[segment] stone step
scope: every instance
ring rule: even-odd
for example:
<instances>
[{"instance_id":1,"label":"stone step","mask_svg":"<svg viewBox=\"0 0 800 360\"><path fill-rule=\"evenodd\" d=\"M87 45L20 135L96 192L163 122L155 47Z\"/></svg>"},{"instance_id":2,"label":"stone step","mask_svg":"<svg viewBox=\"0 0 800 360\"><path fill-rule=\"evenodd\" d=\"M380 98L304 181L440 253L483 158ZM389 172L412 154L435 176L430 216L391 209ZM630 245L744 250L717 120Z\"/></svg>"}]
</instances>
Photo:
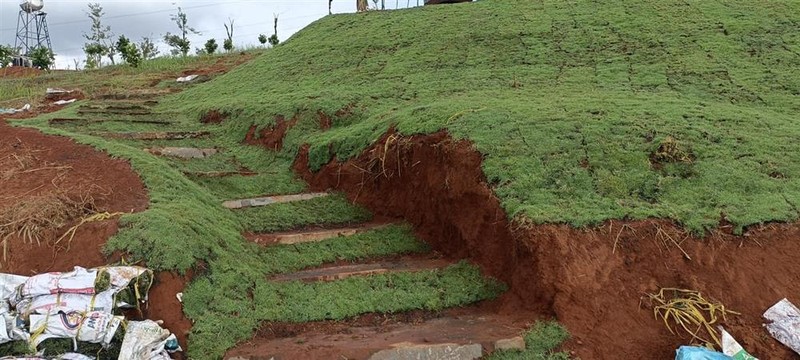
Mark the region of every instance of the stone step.
<instances>
[{"instance_id":1,"label":"stone step","mask_svg":"<svg viewBox=\"0 0 800 360\"><path fill-rule=\"evenodd\" d=\"M218 150L214 148L200 148L178 147L155 147L146 149L144 150L154 155L174 157L187 159L204 158L217 154Z\"/></svg>"},{"instance_id":2,"label":"stone step","mask_svg":"<svg viewBox=\"0 0 800 360\"><path fill-rule=\"evenodd\" d=\"M453 264L454 262L440 259L416 259L412 260L399 260L378 262L374 263L327 267L311 269L288 274L283 274L275 276L271 280L280 282L289 281L294 281L315 282L319 281L326 282L344 279L355 276L361 276L374 275L395 272L413 272L443 268Z\"/></svg>"},{"instance_id":3,"label":"stone step","mask_svg":"<svg viewBox=\"0 0 800 360\"><path fill-rule=\"evenodd\" d=\"M176 140L205 137L211 134L207 131L183 131L179 132L126 132L120 133L106 132L96 134L105 137L115 139L138 140Z\"/></svg>"},{"instance_id":4,"label":"stone step","mask_svg":"<svg viewBox=\"0 0 800 360\"><path fill-rule=\"evenodd\" d=\"M237 209L251 207L267 206L272 204L285 203L309 200L316 198L329 196L331 194L322 192L323 193L308 193L288 195L283 195L236 200L224 201L223 206L230 209Z\"/></svg>"},{"instance_id":5,"label":"stone step","mask_svg":"<svg viewBox=\"0 0 800 360\"><path fill-rule=\"evenodd\" d=\"M144 115L148 115L152 114L152 111L148 109L112 109L107 108L103 109L80 109L76 112L80 115L95 114L125 115L138 115L136 116Z\"/></svg>"},{"instance_id":6,"label":"stone step","mask_svg":"<svg viewBox=\"0 0 800 360\"><path fill-rule=\"evenodd\" d=\"M174 123L166 120L134 119L125 120L119 119L98 119L76 118L56 118L49 120L49 124L67 124L69 123L82 124L109 122L136 123L142 124L146 124L169 125Z\"/></svg>"},{"instance_id":7,"label":"stone step","mask_svg":"<svg viewBox=\"0 0 800 360\"><path fill-rule=\"evenodd\" d=\"M277 244L282 244L287 245L314 242L318 242L334 238L351 236L368 231L384 228L392 224L389 223L376 223L374 224L366 224L361 226L340 228L300 231L281 233L255 234L246 236L249 240L262 245Z\"/></svg>"},{"instance_id":8,"label":"stone step","mask_svg":"<svg viewBox=\"0 0 800 360\"><path fill-rule=\"evenodd\" d=\"M224 358L228 360L288 359L302 358L315 359L359 359L363 360L414 359L473 359L480 358L498 349L508 349L525 350L525 342L520 336L528 326L529 321L518 317L501 316L484 311L456 310L442 317L432 319L401 322L375 323L368 326L351 326L319 322L311 323L300 332L290 337L264 338L257 337L242 343L229 351Z\"/></svg>"},{"instance_id":9,"label":"stone step","mask_svg":"<svg viewBox=\"0 0 800 360\"><path fill-rule=\"evenodd\" d=\"M171 91L150 91L152 92L115 93L99 94L92 96L92 99L97 100L149 100L157 98L171 93Z\"/></svg>"},{"instance_id":10,"label":"stone step","mask_svg":"<svg viewBox=\"0 0 800 360\"><path fill-rule=\"evenodd\" d=\"M259 174L256 172L251 171L247 171L241 170L243 171L183 171L184 175L197 177L216 178L220 177L237 176L254 176Z\"/></svg>"}]
</instances>

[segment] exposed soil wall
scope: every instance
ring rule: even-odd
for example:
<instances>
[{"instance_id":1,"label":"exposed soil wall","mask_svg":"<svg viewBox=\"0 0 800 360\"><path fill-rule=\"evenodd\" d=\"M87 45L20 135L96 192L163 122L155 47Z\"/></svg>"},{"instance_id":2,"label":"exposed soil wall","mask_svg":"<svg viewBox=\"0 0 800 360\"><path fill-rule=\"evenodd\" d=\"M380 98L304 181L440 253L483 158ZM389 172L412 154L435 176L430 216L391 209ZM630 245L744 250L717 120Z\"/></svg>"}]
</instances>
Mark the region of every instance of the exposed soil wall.
<instances>
[{"instance_id":1,"label":"exposed soil wall","mask_svg":"<svg viewBox=\"0 0 800 360\"><path fill-rule=\"evenodd\" d=\"M747 350L763 359L800 359L768 335L762 326L761 313L784 296L800 304L800 263L793 258L800 250L800 229L796 224L774 225L749 230L745 236L733 236L727 226L702 239L693 238L669 221L609 222L596 228L577 229L564 225L542 225L524 226L510 223L485 180L480 167L481 155L466 141L453 140L445 133L404 138L390 132L358 158L342 163L334 161L316 173L309 172L307 148L301 149L293 168L317 191L336 189L346 192L350 199L369 208L377 215L405 218L414 225L419 236L445 255L456 258L469 257L487 272L511 285L509 293L492 305L500 314L534 310L543 317L553 317L566 326L573 336L565 347L584 359L645 359L672 358L677 347L689 342L690 336L672 335L660 320L654 318L652 308L642 298L662 287L676 287L697 290L743 315L729 317L725 326Z\"/></svg>"},{"instance_id":2,"label":"exposed soil wall","mask_svg":"<svg viewBox=\"0 0 800 360\"><path fill-rule=\"evenodd\" d=\"M287 120L282 116L278 116L276 119L276 123L272 126L264 128L259 131L258 132L257 125L251 125L245 138L244 143L252 145L259 145L272 150L280 150L283 145L283 141L287 131L293 127L297 123L298 119L296 116L289 120Z\"/></svg>"}]
</instances>

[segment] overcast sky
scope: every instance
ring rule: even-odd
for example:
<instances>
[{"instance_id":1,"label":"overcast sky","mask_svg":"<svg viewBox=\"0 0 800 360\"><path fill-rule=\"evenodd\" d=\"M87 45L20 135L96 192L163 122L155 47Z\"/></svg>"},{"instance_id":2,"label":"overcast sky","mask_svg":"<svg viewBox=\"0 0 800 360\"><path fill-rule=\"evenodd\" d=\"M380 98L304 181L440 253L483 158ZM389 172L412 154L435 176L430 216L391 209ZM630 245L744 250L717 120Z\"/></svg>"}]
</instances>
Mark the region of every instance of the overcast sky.
<instances>
[{"instance_id":1,"label":"overcast sky","mask_svg":"<svg viewBox=\"0 0 800 360\"><path fill-rule=\"evenodd\" d=\"M181 6L187 14L189 24L203 34L191 37L192 50L203 45L208 38L215 38L220 45L226 36L224 25L229 18L235 20L234 42L235 46L256 45L258 34L272 35L273 14L279 14L278 36L282 41L312 22L328 14L328 0L143 0L139 1L107 0L93 0L102 5L105 12L103 23L110 26L115 35L123 34L137 42L144 36L150 36L160 42L166 32L177 33L177 28L170 18L170 14L176 13L176 7ZM74 67L73 59L86 59L81 49L85 40L81 35L89 31L90 21L86 15L88 1L64 0L44 0L53 49L56 54L57 68ZM0 0L0 44L14 45L20 0ZM355 12L356 0L333 0L333 13ZM387 8L404 7L408 4L416 5L419 0L385 0ZM166 46L159 44L162 54L167 52Z\"/></svg>"}]
</instances>

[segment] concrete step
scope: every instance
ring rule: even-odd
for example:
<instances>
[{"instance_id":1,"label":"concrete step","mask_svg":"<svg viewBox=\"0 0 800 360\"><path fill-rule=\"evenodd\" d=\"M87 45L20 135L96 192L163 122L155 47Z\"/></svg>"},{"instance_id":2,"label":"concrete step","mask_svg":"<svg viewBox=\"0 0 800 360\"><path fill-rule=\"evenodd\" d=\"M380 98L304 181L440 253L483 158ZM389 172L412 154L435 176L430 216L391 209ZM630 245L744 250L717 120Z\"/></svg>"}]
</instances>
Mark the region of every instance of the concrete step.
<instances>
[{"instance_id":1,"label":"concrete step","mask_svg":"<svg viewBox=\"0 0 800 360\"><path fill-rule=\"evenodd\" d=\"M224 358L228 360L287 359L305 358L310 359L358 359L362 360L417 359L478 359L500 348L524 350L525 344L521 335L528 326L528 321L521 318L512 318L482 311L466 310L455 310L442 317L425 320L415 320L397 323L393 322L356 326L349 326L345 323L319 322L311 323L298 333L292 331L286 332L296 334L290 337L256 338L242 343L229 351ZM466 314L452 314L459 311Z\"/></svg>"},{"instance_id":2,"label":"concrete step","mask_svg":"<svg viewBox=\"0 0 800 360\"><path fill-rule=\"evenodd\" d=\"M174 157L187 159L204 158L211 156L217 153L217 149L211 148L200 148L178 147L155 147L146 149L144 150L154 155Z\"/></svg>"},{"instance_id":3,"label":"concrete step","mask_svg":"<svg viewBox=\"0 0 800 360\"><path fill-rule=\"evenodd\" d=\"M164 91L132 92L128 93L115 93L97 94L91 97L94 100L151 100L171 93L171 91L166 90Z\"/></svg>"},{"instance_id":4,"label":"concrete step","mask_svg":"<svg viewBox=\"0 0 800 360\"><path fill-rule=\"evenodd\" d=\"M329 196L329 193L302 193L304 194L283 195L236 200L224 201L223 206L230 209L237 209L251 207L267 206L272 204L285 203L309 200L316 198Z\"/></svg>"},{"instance_id":5,"label":"concrete step","mask_svg":"<svg viewBox=\"0 0 800 360\"><path fill-rule=\"evenodd\" d=\"M259 174L257 172L249 171L241 170L243 171L185 171L183 175L198 177L213 178L233 176L254 176Z\"/></svg>"},{"instance_id":6,"label":"concrete step","mask_svg":"<svg viewBox=\"0 0 800 360\"><path fill-rule=\"evenodd\" d=\"M327 267L311 269L288 274L283 274L275 276L271 280L280 282L289 281L297 281L312 282L321 281L326 282L344 279L355 276L361 276L374 275L395 272L412 272L429 270L443 268L453 264L452 261L437 259L420 259L404 260L400 260L386 261L373 263L338 266Z\"/></svg>"},{"instance_id":7,"label":"concrete step","mask_svg":"<svg viewBox=\"0 0 800 360\"><path fill-rule=\"evenodd\" d=\"M117 133L109 132L97 133L97 135L114 139L139 140L179 140L184 139L205 137L211 134L207 131L182 131L180 132L129 132Z\"/></svg>"},{"instance_id":8,"label":"concrete step","mask_svg":"<svg viewBox=\"0 0 800 360\"><path fill-rule=\"evenodd\" d=\"M122 109L107 108L103 109L78 109L77 113L80 115L97 114L123 115L134 115L139 116L144 115L148 115L152 114L152 111L148 109Z\"/></svg>"},{"instance_id":9,"label":"concrete step","mask_svg":"<svg viewBox=\"0 0 800 360\"><path fill-rule=\"evenodd\" d=\"M50 120L49 119L49 123L54 125L57 124L87 124L91 123L112 122L132 123L166 125L173 124L172 122L165 120L136 119L129 119L125 120L119 119L99 119L77 118L55 118Z\"/></svg>"},{"instance_id":10,"label":"concrete step","mask_svg":"<svg viewBox=\"0 0 800 360\"><path fill-rule=\"evenodd\" d=\"M390 225L390 223L376 223L372 224L365 224L361 226L327 229L311 230L279 233L255 234L246 236L247 239L261 245L280 244L287 245L314 242L318 242L335 238L351 236L368 231L384 228Z\"/></svg>"}]
</instances>

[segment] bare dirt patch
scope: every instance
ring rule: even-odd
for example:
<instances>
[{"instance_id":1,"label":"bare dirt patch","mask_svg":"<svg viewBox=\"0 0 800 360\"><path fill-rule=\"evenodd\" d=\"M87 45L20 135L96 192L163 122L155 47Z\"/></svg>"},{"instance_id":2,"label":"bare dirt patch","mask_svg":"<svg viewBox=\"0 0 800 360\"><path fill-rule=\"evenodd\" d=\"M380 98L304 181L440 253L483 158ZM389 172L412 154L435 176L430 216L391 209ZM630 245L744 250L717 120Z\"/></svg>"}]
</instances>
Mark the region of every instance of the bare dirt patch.
<instances>
[{"instance_id":1,"label":"bare dirt patch","mask_svg":"<svg viewBox=\"0 0 800 360\"><path fill-rule=\"evenodd\" d=\"M770 337L762 327L761 313L784 296L800 304L800 263L793 258L800 250L800 228L795 224L772 225L751 229L743 236L734 236L725 224L708 236L700 238L693 237L671 222L662 220L610 222L594 228L576 229L566 225L534 225L509 221L481 171L481 155L466 141L453 140L444 132L422 136L400 137L391 132L357 158L341 164L335 160L316 173L309 172L307 148L301 149L293 168L317 191L332 189L345 191L351 199L379 215L402 218L414 225L419 236L447 256L470 258L488 273L510 284L510 291L491 305L495 314L533 312L538 317L553 317L566 326L573 336L565 347L584 359L653 358L672 358L676 347L690 342L690 336L672 335L642 299L662 287L676 287L696 290L743 315L730 317L724 325L749 352L761 358L778 359L796 359L800 358Z\"/></svg>"},{"instance_id":2,"label":"bare dirt patch","mask_svg":"<svg viewBox=\"0 0 800 360\"><path fill-rule=\"evenodd\" d=\"M276 119L276 123L272 126L264 128L257 132L257 126L252 124L245 137L244 143L252 145L259 145L271 150L277 151L282 149L283 141L287 131L293 127L298 121L297 115L289 120L282 116L278 116Z\"/></svg>"},{"instance_id":3,"label":"bare dirt patch","mask_svg":"<svg viewBox=\"0 0 800 360\"><path fill-rule=\"evenodd\" d=\"M211 110L202 115L200 119L202 123L207 124L217 124L221 123L226 119L227 119L229 115L218 110Z\"/></svg>"},{"instance_id":4,"label":"bare dirt patch","mask_svg":"<svg viewBox=\"0 0 800 360\"><path fill-rule=\"evenodd\" d=\"M32 68L16 66L12 66L10 67L5 67L0 69L0 77L13 78L36 77L43 73L41 70Z\"/></svg>"},{"instance_id":5,"label":"bare dirt patch","mask_svg":"<svg viewBox=\"0 0 800 360\"><path fill-rule=\"evenodd\" d=\"M440 313L421 311L414 311L398 314L367 314L342 322L326 321L297 324L285 323L265 323L258 330L256 336L258 341L242 344L226 353L226 358L237 356L256 359L275 357L285 359L367 359L375 352L389 348L396 344L405 342L419 344L456 343L462 344L481 343L486 351L491 351L495 340L516 336L529 325L524 314L520 316L499 316L487 314L478 308L452 310Z\"/></svg>"}]
</instances>

